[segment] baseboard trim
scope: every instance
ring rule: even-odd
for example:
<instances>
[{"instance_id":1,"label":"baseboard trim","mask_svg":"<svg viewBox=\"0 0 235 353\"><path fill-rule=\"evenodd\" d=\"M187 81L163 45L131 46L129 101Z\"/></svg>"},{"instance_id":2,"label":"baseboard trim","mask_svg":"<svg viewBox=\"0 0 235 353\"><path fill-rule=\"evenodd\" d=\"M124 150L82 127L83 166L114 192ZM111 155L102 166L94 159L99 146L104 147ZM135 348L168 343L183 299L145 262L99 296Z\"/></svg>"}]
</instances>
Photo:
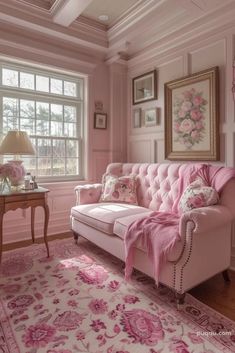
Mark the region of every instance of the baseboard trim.
<instances>
[{"instance_id":1,"label":"baseboard trim","mask_svg":"<svg viewBox=\"0 0 235 353\"><path fill-rule=\"evenodd\" d=\"M32 240L30 239L26 239L28 240L21 240L21 241L4 244L2 249L3 251L7 251L19 248L28 246L32 244ZM73 235L71 231L68 231L68 232L52 234L47 236L48 241L52 241L58 239L62 239L66 238L73 237ZM35 243L37 244L45 242L43 237L40 237L35 239Z\"/></svg>"}]
</instances>

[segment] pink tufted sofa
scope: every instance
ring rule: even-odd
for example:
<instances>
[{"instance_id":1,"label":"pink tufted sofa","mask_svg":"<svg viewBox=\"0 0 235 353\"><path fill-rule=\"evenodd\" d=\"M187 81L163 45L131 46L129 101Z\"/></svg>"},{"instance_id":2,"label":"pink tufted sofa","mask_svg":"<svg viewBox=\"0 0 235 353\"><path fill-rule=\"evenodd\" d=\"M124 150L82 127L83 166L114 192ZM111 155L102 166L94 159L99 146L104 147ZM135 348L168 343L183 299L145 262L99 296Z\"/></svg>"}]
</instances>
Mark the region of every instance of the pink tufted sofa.
<instances>
[{"instance_id":1,"label":"pink tufted sofa","mask_svg":"<svg viewBox=\"0 0 235 353\"><path fill-rule=\"evenodd\" d=\"M153 211L171 211L173 203L178 194L179 176L179 171L187 166L184 164L129 164L115 163L108 165L106 173L119 176L133 174L138 176L139 184L137 189L138 205L133 205L121 203L99 203L102 188L102 184L92 184L76 187L77 205L71 209L71 227L77 241L79 235L86 238L112 254L123 260L125 259L124 244L123 240L126 229L133 221L145 217ZM160 275L160 282L176 291L179 303L183 301L184 293L193 287L220 272L224 271L230 266L231 246L231 233L233 220L235 216L235 179L231 179L224 187L220 196L220 204L213 206L196 209L192 211L184 213L181 219L180 228L181 239L168 256L167 262L162 269ZM136 247L134 267L153 277L152 265L144 249L138 243ZM223 276L226 278L226 271Z\"/></svg>"}]
</instances>

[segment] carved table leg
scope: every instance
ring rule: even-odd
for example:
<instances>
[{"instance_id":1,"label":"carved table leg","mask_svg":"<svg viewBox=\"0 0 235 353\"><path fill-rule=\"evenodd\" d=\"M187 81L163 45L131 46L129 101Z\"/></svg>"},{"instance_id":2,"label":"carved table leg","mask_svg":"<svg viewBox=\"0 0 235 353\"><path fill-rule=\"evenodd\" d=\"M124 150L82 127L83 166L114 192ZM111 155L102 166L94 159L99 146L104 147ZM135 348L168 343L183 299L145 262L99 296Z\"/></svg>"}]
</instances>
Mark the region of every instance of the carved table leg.
<instances>
[{"instance_id":1,"label":"carved table leg","mask_svg":"<svg viewBox=\"0 0 235 353\"><path fill-rule=\"evenodd\" d=\"M47 257L51 256L49 254L49 248L47 238L47 233L49 218L49 207L46 200L45 199L44 207L43 205L45 215L44 224L44 241L46 246L47 252Z\"/></svg>"},{"instance_id":2,"label":"carved table leg","mask_svg":"<svg viewBox=\"0 0 235 353\"><path fill-rule=\"evenodd\" d=\"M35 241L35 236L34 227L35 211L35 207L31 207L31 233L33 244Z\"/></svg>"},{"instance_id":3,"label":"carved table leg","mask_svg":"<svg viewBox=\"0 0 235 353\"><path fill-rule=\"evenodd\" d=\"M2 236L3 232L3 217L4 213L2 212L0 212L0 262L1 264L2 254L3 238Z\"/></svg>"}]
</instances>

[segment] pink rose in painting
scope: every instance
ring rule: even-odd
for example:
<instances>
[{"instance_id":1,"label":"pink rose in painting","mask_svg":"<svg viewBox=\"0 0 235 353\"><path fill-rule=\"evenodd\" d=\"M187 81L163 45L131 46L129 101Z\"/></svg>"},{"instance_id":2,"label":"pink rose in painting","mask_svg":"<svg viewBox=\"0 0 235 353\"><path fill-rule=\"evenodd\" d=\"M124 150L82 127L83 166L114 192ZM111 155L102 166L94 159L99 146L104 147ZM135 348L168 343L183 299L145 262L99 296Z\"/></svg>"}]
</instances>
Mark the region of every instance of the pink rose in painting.
<instances>
[{"instance_id":1,"label":"pink rose in painting","mask_svg":"<svg viewBox=\"0 0 235 353\"><path fill-rule=\"evenodd\" d=\"M108 290L112 292L116 291L120 286L120 282L119 282L115 280L111 281L108 285Z\"/></svg>"},{"instance_id":2,"label":"pink rose in painting","mask_svg":"<svg viewBox=\"0 0 235 353\"><path fill-rule=\"evenodd\" d=\"M85 316L74 311L66 311L61 314L59 314L53 323L60 331L67 331L76 329L82 322L84 320Z\"/></svg>"},{"instance_id":3,"label":"pink rose in painting","mask_svg":"<svg viewBox=\"0 0 235 353\"><path fill-rule=\"evenodd\" d=\"M52 350L47 351L47 353L72 353L72 351L70 350L64 349L60 350L62 349L56 350L52 349Z\"/></svg>"},{"instance_id":4,"label":"pink rose in painting","mask_svg":"<svg viewBox=\"0 0 235 353\"><path fill-rule=\"evenodd\" d=\"M123 297L125 303L134 304L135 304L135 303L140 301L138 297L131 295L125 295L124 298Z\"/></svg>"},{"instance_id":5,"label":"pink rose in painting","mask_svg":"<svg viewBox=\"0 0 235 353\"><path fill-rule=\"evenodd\" d=\"M184 91L183 94L184 98L190 100L192 97L192 93L189 91Z\"/></svg>"},{"instance_id":6,"label":"pink rose in painting","mask_svg":"<svg viewBox=\"0 0 235 353\"><path fill-rule=\"evenodd\" d=\"M202 121L197 121L195 124L196 129L200 130L201 129L202 129L204 125Z\"/></svg>"},{"instance_id":7,"label":"pink rose in painting","mask_svg":"<svg viewBox=\"0 0 235 353\"><path fill-rule=\"evenodd\" d=\"M205 206L205 201L204 196L201 192L200 194L192 196L193 197L188 198L187 203L189 206L190 207L197 208Z\"/></svg>"},{"instance_id":8,"label":"pink rose in painting","mask_svg":"<svg viewBox=\"0 0 235 353\"><path fill-rule=\"evenodd\" d=\"M106 302L102 299L93 299L89 304L88 306L94 315L95 314L104 314L108 309L107 302Z\"/></svg>"},{"instance_id":9,"label":"pink rose in painting","mask_svg":"<svg viewBox=\"0 0 235 353\"><path fill-rule=\"evenodd\" d=\"M193 99L193 103L195 106L199 106L199 105L203 104L204 99L199 95L196 95Z\"/></svg>"},{"instance_id":10,"label":"pink rose in painting","mask_svg":"<svg viewBox=\"0 0 235 353\"><path fill-rule=\"evenodd\" d=\"M190 115L193 120L197 120L197 121L201 119L202 117L202 116L201 112L197 109L193 109L192 111L191 109Z\"/></svg>"},{"instance_id":11,"label":"pink rose in painting","mask_svg":"<svg viewBox=\"0 0 235 353\"><path fill-rule=\"evenodd\" d=\"M157 344L159 340L163 339L164 335L160 319L156 316L144 310L140 309L133 309L135 310L127 311L123 312L121 323L123 326L123 330L128 333L128 336L134 338L133 343L139 343L144 344L149 346L153 346Z\"/></svg>"},{"instance_id":12,"label":"pink rose in painting","mask_svg":"<svg viewBox=\"0 0 235 353\"><path fill-rule=\"evenodd\" d=\"M199 141L200 137L200 135L198 131L197 130L193 130L191 133L191 136L194 141Z\"/></svg>"},{"instance_id":13,"label":"pink rose in painting","mask_svg":"<svg viewBox=\"0 0 235 353\"><path fill-rule=\"evenodd\" d=\"M30 295L21 295L11 300L7 305L9 309L23 308L23 309L28 307L30 305L35 301L33 297Z\"/></svg>"},{"instance_id":14,"label":"pink rose in painting","mask_svg":"<svg viewBox=\"0 0 235 353\"><path fill-rule=\"evenodd\" d=\"M181 110L185 112L188 112L192 107L192 103L189 101L183 101L182 105L181 106Z\"/></svg>"},{"instance_id":15,"label":"pink rose in painting","mask_svg":"<svg viewBox=\"0 0 235 353\"><path fill-rule=\"evenodd\" d=\"M26 347L32 347L37 349L41 347L45 347L49 342L51 342L54 336L56 331L54 327L46 324L44 323L40 323L38 324L29 326L25 333L22 337L23 342L24 342Z\"/></svg>"},{"instance_id":16,"label":"pink rose in painting","mask_svg":"<svg viewBox=\"0 0 235 353\"><path fill-rule=\"evenodd\" d=\"M184 118L186 114L187 113L183 110L181 110L178 112L178 116L181 118Z\"/></svg>"},{"instance_id":17,"label":"pink rose in painting","mask_svg":"<svg viewBox=\"0 0 235 353\"><path fill-rule=\"evenodd\" d=\"M173 342L171 344L169 348L169 351L173 353L189 353L191 352L187 349L188 347L188 345L182 340L176 339L178 338L173 338Z\"/></svg>"},{"instance_id":18,"label":"pink rose in painting","mask_svg":"<svg viewBox=\"0 0 235 353\"><path fill-rule=\"evenodd\" d=\"M108 277L108 272L101 266L93 266L93 267L80 270L78 274L80 278L84 283L91 284L102 284Z\"/></svg>"},{"instance_id":19,"label":"pink rose in painting","mask_svg":"<svg viewBox=\"0 0 235 353\"><path fill-rule=\"evenodd\" d=\"M195 126L195 125L191 119L184 119L181 124L179 129L181 130L179 131L186 133L190 133L193 129Z\"/></svg>"},{"instance_id":20,"label":"pink rose in painting","mask_svg":"<svg viewBox=\"0 0 235 353\"><path fill-rule=\"evenodd\" d=\"M177 122L175 122L174 125L174 131L179 132L180 128L180 124Z\"/></svg>"}]
</instances>

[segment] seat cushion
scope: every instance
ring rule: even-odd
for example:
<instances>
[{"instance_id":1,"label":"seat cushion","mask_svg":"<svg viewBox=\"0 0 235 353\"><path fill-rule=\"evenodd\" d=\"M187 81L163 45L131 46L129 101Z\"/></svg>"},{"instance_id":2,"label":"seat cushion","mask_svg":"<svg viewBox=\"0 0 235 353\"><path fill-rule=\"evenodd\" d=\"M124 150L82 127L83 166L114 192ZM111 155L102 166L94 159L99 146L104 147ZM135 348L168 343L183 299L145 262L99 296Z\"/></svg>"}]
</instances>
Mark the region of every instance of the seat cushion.
<instances>
[{"instance_id":1,"label":"seat cushion","mask_svg":"<svg viewBox=\"0 0 235 353\"><path fill-rule=\"evenodd\" d=\"M113 230L115 219L123 217L130 216L145 212L150 212L146 208L135 205L120 203L112 203L99 203L80 205L76 206L71 209L71 215L77 220L84 223L89 225L92 227L104 232L108 234L113 234Z\"/></svg>"},{"instance_id":2,"label":"seat cushion","mask_svg":"<svg viewBox=\"0 0 235 353\"><path fill-rule=\"evenodd\" d=\"M124 240L125 233L129 225L135 221L139 220L150 215L153 212L148 210L147 212L142 213L116 219L114 226L113 233L117 235L119 237ZM183 250L183 242L177 242L176 244L169 254L168 253L167 260L170 261L175 261L179 259ZM141 240L140 240L136 243L135 247L146 252L146 248L144 250L141 244Z\"/></svg>"}]
</instances>

